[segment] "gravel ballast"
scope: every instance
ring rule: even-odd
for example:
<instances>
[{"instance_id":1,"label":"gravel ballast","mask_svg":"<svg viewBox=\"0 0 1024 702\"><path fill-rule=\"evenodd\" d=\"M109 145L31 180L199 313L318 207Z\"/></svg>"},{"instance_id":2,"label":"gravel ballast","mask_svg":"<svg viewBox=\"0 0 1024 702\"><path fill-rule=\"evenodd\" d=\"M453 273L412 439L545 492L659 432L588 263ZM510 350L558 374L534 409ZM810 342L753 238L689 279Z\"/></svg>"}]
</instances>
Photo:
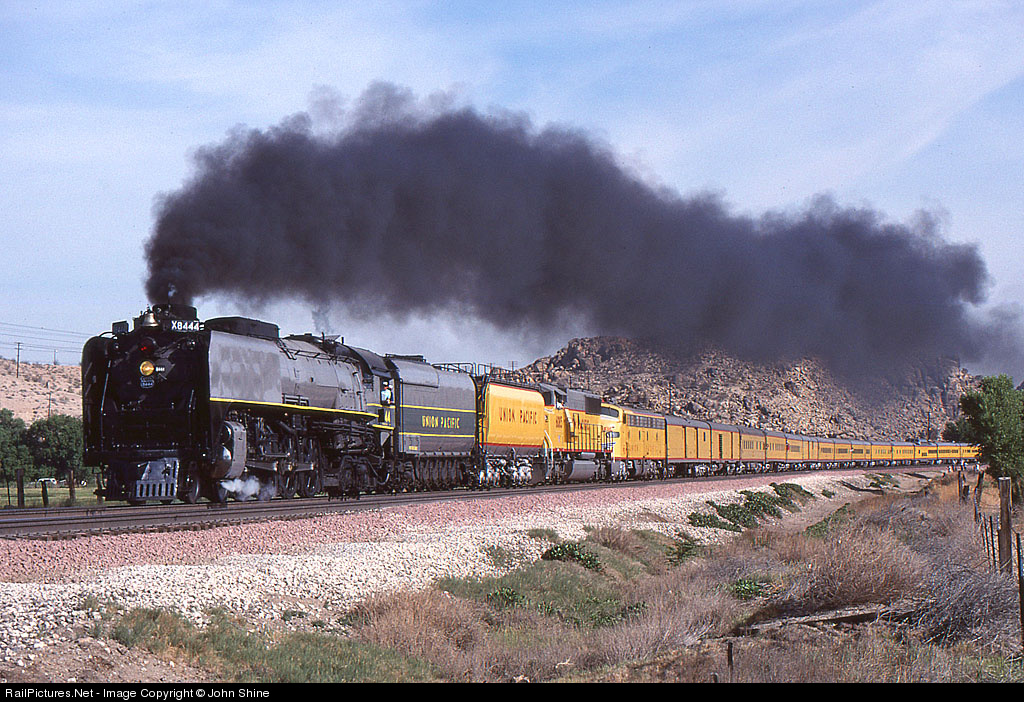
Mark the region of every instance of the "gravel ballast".
<instances>
[{"instance_id":1,"label":"gravel ballast","mask_svg":"<svg viewBox=\"0 0 1024 702\"><path fill-rule=\"evenodd\" d=\"M200 531L94 536L64 541L0 540L0 660L27 666L37 650L87 634L99 618L98 603L111 603L119 607L170 608L203 625L213 608L223 608L261 625L337 616L370 594L425 587L440 577L495 575L516 564L538 558L550 542L528 535L529 530L550 529L563 539L582 539L588 527L617 526L629 529L650 529L673 535L683 532L706 543L724 538L723 531L689 526L688 517L694 511L708 512L707 500L723 503L740 501L740 489L768 489L769 482L795 482L819 496L826 488L836 495L814 501L824 513L850 499L853 492L839 483L837 475L748 476L720 481L658 484L526 496L509 493L484 500L453 500L364 512L338 513L306 519L231 526Z\"/></svg>"}]
</instances>

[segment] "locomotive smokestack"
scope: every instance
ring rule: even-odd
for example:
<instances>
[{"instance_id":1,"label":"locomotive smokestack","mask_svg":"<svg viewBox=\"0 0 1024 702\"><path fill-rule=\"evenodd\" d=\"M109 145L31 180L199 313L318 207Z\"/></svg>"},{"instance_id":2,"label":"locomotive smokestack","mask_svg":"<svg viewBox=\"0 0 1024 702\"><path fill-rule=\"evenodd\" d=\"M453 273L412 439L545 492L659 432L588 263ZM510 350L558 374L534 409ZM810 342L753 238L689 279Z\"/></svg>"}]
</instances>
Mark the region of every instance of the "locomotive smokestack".
<instances>
[{"instance_id":1,"label":"locomotive smokestack","mask_svg":"<svg viewBox=\"0 0 1024 702\"><path fill-rule=\"evenodd\" d=\"M918 355L956 355L978 360L989 347L1009 350L1000 361L1020 363L1016 332L1006 333L1005 321L978 322L976 306L984 301L988 275L976 246L944 241L934 218L924 215L912 224L893 224L871 209L841 207L828 197L818 197L802 212L746 217L734 214L713 194L683 195L649 185L620 165L610 149L581 131L557 127L535 128L522 115L487 115L436 97L422 103L394 86L379 84L368 89L350 112L333 121L345 126L329 134L319 133L303 113L267 130L236 130L224 142L198 151L194 179L159 200L156 227L147 246L150 297L178 302L216 293L261 299L302 298L314 305L343 303L394 316L457 310L506 328L558 333L567 318L584 324L593 332L646 337L681 348L710 342L743 357L761 360L813 355L840 371L882 367Z\"/></svg>"}]
</instances>

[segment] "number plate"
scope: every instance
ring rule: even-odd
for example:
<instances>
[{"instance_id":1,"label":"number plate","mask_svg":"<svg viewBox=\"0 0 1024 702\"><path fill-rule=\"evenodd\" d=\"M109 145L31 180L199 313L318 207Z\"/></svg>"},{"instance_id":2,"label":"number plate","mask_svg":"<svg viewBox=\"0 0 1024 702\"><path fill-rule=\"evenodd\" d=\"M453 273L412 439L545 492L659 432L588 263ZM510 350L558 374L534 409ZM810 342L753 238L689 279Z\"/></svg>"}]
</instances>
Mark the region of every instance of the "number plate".
<instances>
[{"instance_id":1,"label":"number plate","mask_svg":"<svg viewBox=\"0 0 1024 702\"><path fill-rule=\"evenodd\" d=\"M202 323L195 320L191 321L183 320L171 320L165 323L168 330L174 332L197 332L202 331Z\"/></svg>"}]
</instances>

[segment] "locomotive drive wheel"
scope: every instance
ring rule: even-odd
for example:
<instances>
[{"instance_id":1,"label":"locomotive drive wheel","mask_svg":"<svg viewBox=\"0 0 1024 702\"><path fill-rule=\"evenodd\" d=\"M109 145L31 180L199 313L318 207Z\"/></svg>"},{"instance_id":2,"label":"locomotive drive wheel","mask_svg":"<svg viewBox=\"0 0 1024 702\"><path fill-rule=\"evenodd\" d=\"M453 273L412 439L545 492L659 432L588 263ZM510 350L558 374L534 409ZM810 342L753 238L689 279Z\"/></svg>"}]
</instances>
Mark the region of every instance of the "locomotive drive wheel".
<instances>
[{"instance_id":1,"label":"locomotive drive wheel","mask_svg":"<svg viewBox=\"0 0 1024 702\"><path fill-rule=\"evenodd\" d=\"M301 497L305 498L312 497L321 491L322 487L318 471L305 471L299 474L298 481L298 492Z\"/></svg>"},{"instance_id":2,"label":"locomotive drive wheel","mask_svg":"<svg viewBox=\"0 0 1024 702\"><path fill-rule=\"evenodd\" d=\"M297 473L290 473L285 476L278 476L278 495L284 499L290 499L294 497L297 491Z\"/></svg>"},{"instance_id":3,"label":"locomotive drive wheel","mask_svg":"<svg viewBox=\"0 0 1024 702\"><path fill-rule=\"evenodd\" d=\"M199 501L200 493L200 482L198 476L191 470L186 473L185 479L179 492L179 496L182 501L189 504L194 504Z\"/></svg>"}]
</instances>

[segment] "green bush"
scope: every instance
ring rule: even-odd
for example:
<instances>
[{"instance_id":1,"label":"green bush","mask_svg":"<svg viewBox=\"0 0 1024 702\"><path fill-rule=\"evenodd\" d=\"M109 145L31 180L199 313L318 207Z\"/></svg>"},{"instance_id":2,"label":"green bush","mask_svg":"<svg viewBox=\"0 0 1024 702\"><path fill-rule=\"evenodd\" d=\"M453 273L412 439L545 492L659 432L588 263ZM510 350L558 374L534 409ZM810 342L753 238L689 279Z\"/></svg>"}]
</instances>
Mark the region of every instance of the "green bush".
<instances>
[{"instance_id":1,"label":"green bush","mask_svg":"<svg viewBox=\"0 0 1024 702\"><path fill-rule=\"evenodd\" d=\"M521 604L525 601L525 597L519 593L512 587L504 586L492 591L486 595L486 600L489 604L498 609L508 609Z\"/></svg>"},{"instance_id":2,"label":"green bush","mask_svg":"<svg viewBox=\"0 0 1024 702\"><path fill-rule=\"evenodd\" d=\"M590 570L601 571L601 565L599 559L593 554L589 552L579 543L559 543L546 550L541 556L542 560L570 562L574 562Z\"/></svg>"},{"instance_id":3,"label":"green bush","mask_svg":"<svg viewBox=\"0 0 1024 702\"><path fill-rule=\"evenodd\" d=\"M741 532L742 528L732 523L724 521L717 515L696 512L690 514L688 518L689 523L696 527L709 528L713 528L736 532Z\"/></svg>"}]
</instances>

